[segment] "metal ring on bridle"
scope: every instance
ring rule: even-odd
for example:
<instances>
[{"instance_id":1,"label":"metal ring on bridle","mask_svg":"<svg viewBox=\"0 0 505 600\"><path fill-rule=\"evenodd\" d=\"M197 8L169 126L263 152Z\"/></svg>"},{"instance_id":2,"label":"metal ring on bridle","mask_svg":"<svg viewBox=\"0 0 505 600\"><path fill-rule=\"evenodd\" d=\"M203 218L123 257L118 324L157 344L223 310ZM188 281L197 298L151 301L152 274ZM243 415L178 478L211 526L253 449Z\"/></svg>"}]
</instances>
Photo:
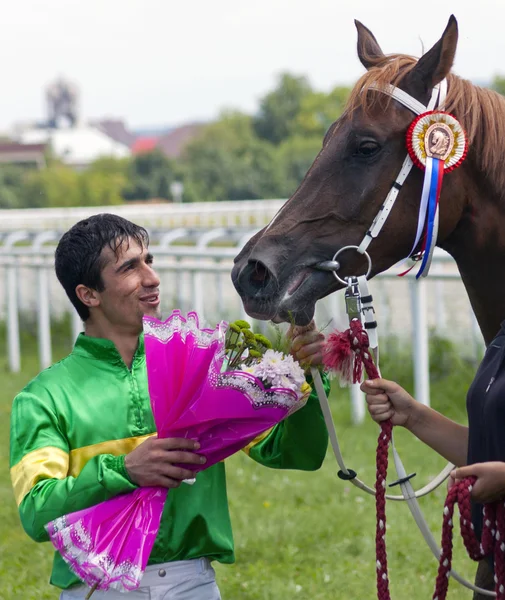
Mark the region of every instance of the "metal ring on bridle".
<instances>
[{"instance_id":1,"label":"metal ring on bridle","mask_svg":"<svg viewBox=\"0 0 505 600\"><path fill-rule=\"evenodd\" d=\"M372 266L372 261L370 256L365 250L361 253L367 259L368 263L368 269L365 276L367 280L371 272ZM359 250L359 247L354 245L349 245L341 248L334 255L332 260L335 261L338 255L346 250L353 249ZM347 282L338 275L336 271L331 271L337 280L343 285L347 286Z\"/></svg>"}]
</instances>

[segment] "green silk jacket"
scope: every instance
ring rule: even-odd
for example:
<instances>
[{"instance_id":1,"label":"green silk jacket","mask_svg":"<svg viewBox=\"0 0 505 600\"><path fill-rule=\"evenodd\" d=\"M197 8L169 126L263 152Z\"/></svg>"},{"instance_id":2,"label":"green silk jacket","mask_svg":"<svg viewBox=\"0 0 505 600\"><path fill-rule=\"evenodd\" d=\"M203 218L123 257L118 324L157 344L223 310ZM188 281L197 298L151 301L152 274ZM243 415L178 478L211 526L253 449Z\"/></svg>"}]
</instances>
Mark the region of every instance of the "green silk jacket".
<instances>
[{"instance_id":1,"label":"green silk jacket","mask_svg":"<svg viewBox=\"0 0 505 600\"><path fill-rule=\"evenodd\" d=\"M45 526L50 521L65 514L89 507L120 494L134 490L137 486L129 480L124 463L125 456L156 431L149 399L144 345L142 335L130 370L125 364L112 341L80 335L70 355L39 374L14 399L11 416L10 456L11 478L22 525L29 536L38 542L49 541ZM199 473L193 486L183 485L169 491L158 535L148 564L205 557L225 563L234 563L234 546L227 498L224 461ZM243 449L251 458L267 467L285 469L316 470L322 463L327 449L328 435L316 395L313 391L305 406ZM80 582L56 551L50 583L64 590Z\"/></svg>"}]
</instances>

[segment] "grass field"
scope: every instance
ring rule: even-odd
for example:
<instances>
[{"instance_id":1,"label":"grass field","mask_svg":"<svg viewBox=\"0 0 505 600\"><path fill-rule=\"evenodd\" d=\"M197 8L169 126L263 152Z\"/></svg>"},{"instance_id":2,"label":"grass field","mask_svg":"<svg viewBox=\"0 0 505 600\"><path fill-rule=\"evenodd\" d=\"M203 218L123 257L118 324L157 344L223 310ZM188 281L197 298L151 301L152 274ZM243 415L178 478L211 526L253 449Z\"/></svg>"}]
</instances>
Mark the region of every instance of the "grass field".
<instances>
[{"instance_id":1,"label":"grass field","mask_svg":"<svg viewBox=\"0 0 505 600\"><path fill-rule=\"evenodd\" d=\"M241 452L227 460L229 499L235 537L237 561L235 565L215 565L223 600L267 600L293 598L301 600L375 599L375 552L374 547L375 515L374 500L338 478L336 464L330 449L322 469L313 473L269 470L256 464ZM36 352L23 349L23 372L18 375L8 374L4 352L0 359L0 600L55 600L59 594L48 583L52 557L51 545L32 542L21 528L11 490L8 468L9 412L13 396L37 371ZM432 595L437 566L404 505L390 503L387 507L388 526L387 541L392 600L428 600ZM463 363L448 344L440 340L432 343L432 405L461 422L465 421L465 393L475 371L475 366ZM332 407L347 462L369 483L374 483L374 461L377 427L368 417L364 426L351 426L347 393L337 389L332 396ZM444 461L403 431L397 431L396 442L408 470L416 470L415 487L421 487L445 465ZM412 384L409 361L404 352L390 344L383 353L382 372L389 378L398 380L410 389ZM439 539L445 485L420 502L435 535ZM454 566L463 575L472 578L476 567L467 555L457 535ZM452 581L448 598L471 599L471 594ZM56 341L55 359L69 349ZM0 337L4 349L4 338Z\"/></svg>"}]
</instances>

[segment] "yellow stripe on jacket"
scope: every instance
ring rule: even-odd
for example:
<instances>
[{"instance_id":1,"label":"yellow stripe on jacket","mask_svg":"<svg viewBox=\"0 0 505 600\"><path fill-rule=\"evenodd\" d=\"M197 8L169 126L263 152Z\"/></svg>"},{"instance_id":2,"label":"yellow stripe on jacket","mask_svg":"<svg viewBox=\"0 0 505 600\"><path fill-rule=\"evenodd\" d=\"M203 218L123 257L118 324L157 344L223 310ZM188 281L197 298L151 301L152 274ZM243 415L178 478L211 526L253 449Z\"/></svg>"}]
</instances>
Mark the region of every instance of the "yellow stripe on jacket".
<instances>
[{"instance_id":1,"label":"yellow stripe on jacket","mask_svg":"<svg viewBox=\"0 0 505 600\"><path fill-rule=\"evenodd\" d=\"M117 456L129 453L149 437L157 434L153 433L149 435L106 441L76 449L68 453L56 447L49 446L32 451L25 455L20 462L13 466L10 470L11 479L17 504L19 505L27 493L40 481L46 479L63 479L68 476L77 477L90 459L100 454L111 454Z\"/></svg>"}]
</instances>

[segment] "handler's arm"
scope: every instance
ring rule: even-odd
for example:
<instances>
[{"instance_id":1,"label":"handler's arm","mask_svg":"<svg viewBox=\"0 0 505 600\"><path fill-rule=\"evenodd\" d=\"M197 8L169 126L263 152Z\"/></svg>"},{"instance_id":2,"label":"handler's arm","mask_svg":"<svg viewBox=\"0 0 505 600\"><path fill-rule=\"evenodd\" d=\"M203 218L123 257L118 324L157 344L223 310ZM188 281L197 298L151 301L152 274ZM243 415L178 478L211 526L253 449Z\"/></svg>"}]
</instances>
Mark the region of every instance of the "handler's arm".
<instances>
[{"instance_id":1,"label":"handler's arm","mask_svg":"<svg viewBox=\"0 0 505 600\"><path fill-rule=\"evenodd\" d=\"M467 460L468 444L468 428L455 422L439 413L433 409L418 402L403 388L394 381L383 379L376 379L361 383L361 388L366 394L366 400L370 414L378 424L390 418L394 426L403 426L441 455L447 460L457 466L465 465Z\"/></svg>"},{"instance_id":2,"label":"handler's arm","mask_svg":"<svg viewBox=\"0 0 505 600\"><path fill-rule=\"evenodd\" d=\"M468 449L468 427L459 424L444 416L433 409L422 404L418 404L415 413L415 417L407 427L414 435L441 455L447 460L457 466L461 466L466 465Z\"/></svg>"}]
</instances>

